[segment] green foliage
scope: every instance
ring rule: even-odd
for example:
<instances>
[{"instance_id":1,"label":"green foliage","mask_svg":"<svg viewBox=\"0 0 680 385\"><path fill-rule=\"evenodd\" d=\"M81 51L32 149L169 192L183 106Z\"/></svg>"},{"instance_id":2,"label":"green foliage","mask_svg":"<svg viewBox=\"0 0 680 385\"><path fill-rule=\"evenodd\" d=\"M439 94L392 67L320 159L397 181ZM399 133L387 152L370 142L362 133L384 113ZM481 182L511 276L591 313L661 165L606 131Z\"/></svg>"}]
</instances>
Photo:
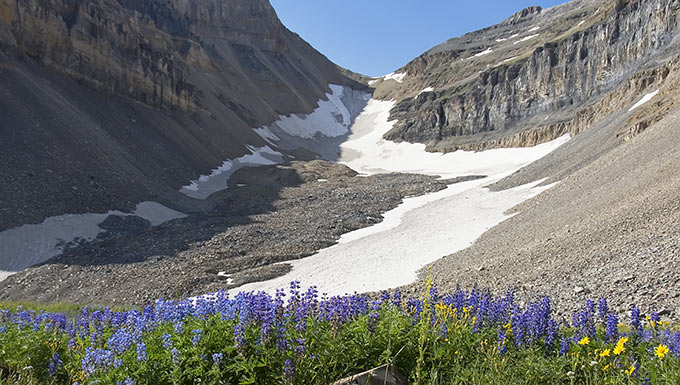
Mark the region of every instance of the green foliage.
<instances>
[{"instance_id":1,"label":"green foliage","mask_svg":"<svg viewBox=\"0 0 680 385\"><path fill-rule=\"evenodd\" d=\"M102 384L169 384L330 384L340 378L386 364L394 365L415 384L674 384L680 382L680 360L672 345L680 336L670 325L648 320L642 330L614 323L614 332L591 310L583 324L594 326L588 334L574 326L563 326L555 330L538 332L530 338L518 338L517 333L529 333L549 318L549 311L521 310L506 299L484 302L468 292L466 299L440 299L428 280L426 289L420 299L387 299L379 302L353 295L340 301L335 313L314 300L291 300L288 305L272 302L265 306L256 305L265 297L252 297L223 301L220 306L180 304L113 315L107 308L96 312L86 311L79 317L66 318L27 312L0 312L0 385L97 383ZM179 317L171 315L188 307L194 309ZM55 355L60 358L59 365L54 365Z\"/></svg>"}]
</instances>

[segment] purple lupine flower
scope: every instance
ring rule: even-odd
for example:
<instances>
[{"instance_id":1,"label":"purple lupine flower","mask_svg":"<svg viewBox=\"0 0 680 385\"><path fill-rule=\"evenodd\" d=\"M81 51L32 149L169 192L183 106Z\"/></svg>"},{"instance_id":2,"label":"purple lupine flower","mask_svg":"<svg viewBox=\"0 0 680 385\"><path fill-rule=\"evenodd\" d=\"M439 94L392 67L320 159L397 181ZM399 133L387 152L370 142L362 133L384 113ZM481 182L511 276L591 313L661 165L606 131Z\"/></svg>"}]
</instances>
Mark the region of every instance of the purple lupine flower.
<instances>
[{"instance_id":1,"label":"purple lupine flower","mask_svg":"<svg viewBox=\"0 0 680 385\"><path fill-rule=\"evenodd\" d=\"M180 358L180 351L176 348L172 348L171 353L171 358L174 364L177 365L179 364Z\"/></svg>"},{"instance_id":2,"label":"purple lupine flower","mask_svg":"<svg viewBox=\"0 0 680 385\"><path fill-rule=\"evenodd\" d=\"M560 347L560 354L561 356L565 356L569 350L570 346L570 341L568 338L564 337L561 342Z\"/></svg>"},{"instance_id":3,"label":"purple lupine flower","mask_svg":"<svg viewBox=\"0 0 680 385\"><path fill-rule=\"evenodd\" d=\"M506 343L507 335L506 331L504 328L500 328L498 333L498 337L497 342L499 346L499 354L504 355L507 351L507 347Z\"/></svg>"},{"instance_id":4,"label":"purple lupine flower","mask_svg":"<svg viewBox=\"0 0 680 385\"><path fill-rule=\"evenodd\" d=\"M193 334L192 343L195 347L196 346L200 343L203 333L204 332L200 329L196 329L192 331Z\"/></svg>"},{"instance_id":5,"label":"purple lupine flower","mask_svg":"<svg viewBox=\"0 0 680 385\"><path fill-rule=\"evenodd\" d=\"M171 335L167 333L163 333L162 338L162 342L164 349L169 350L172 348L173 344Z\"/></svg>"},{"instance_id":6,"label":"purple lupine flower","mask_svg":"<svg viewBox=\"0 0 680 385\"><path fill-rule=\"evenodd\" d=\"M612 341L617 340L619 336L618 333L618 315L610 313L607 317L607 325L605 335L605 339L608 341Z\"/></svg>"},{"instance_id":7,"label":"purple lupine flower","mask_svg":"<svg viewBox=\"0 0 680 385\"><path fill-rule=\"evenodd\" d=\"M278 329L277 334L277 349L279 352L283 352L287 350L288 350L288 344L286 336L286 328L282 327Z\"/></svg>"},{"instance_id":8,"label":"purple lupine flower","mask_svg":"<svg viewBox=\"0 0 680 385\"><path fill-rule=\"evenodd\" d=\"M286 359L284 363L284 375L288 380L292 380L295 374L295 366L294 362L289 359Z\"/></svg>"},{"instance_id":9,"label":"purple lupine flower","mask_svg":"<svg viewBox=\"0 0 680 385\"><path fill-rule=\"evenodd\" d=\"M554 320L549 320L546 332L545 339L545 344L547 349L551 349L553 347L557 337L557 333L558 325Z\"/></svg>"},{"instance_id":10,"label":"purple lupine flower","mask_svg":"<svg viewBox=\"0 0 680 385\"><path fill-rule=\"evenodd\" d=\"M236 346L239 350L243 350L245 349L247 345L247 341L245 335L245 329L243 325L242 326L243 321L243 319L241 322L237 323L234 327L234 341Z\"/></svg>"},{"instance_id":11,"label":"purple lupine flower","mask_svg":"<svg viewBox=\"0 0 680 385\"><path fill-rule=\"evenodd\" d=\"M136 347L137 359L139 361L146 361L147 359L147 354L146 347L145 343L141 342L139 342Z\"/></svg>"},{"instance_id":12,"label":"purple lupine flower","mask_svg":"<svg viewBox=\"0 0 680 385\"><path fill-rule=\"evenodd\" d=\"M640 310L638 307L634 306L631 310L631 324L636 332L640 333L642 330L641 319Z\"/></svg>"},{"instance_id":13,"label":"purple lupine flower","mask_svg":"<svg viewBox=\"0 0 680 385\"><path fill-rule=\"evenodd\" d=\"M396 307L400 307L401 305L402 298L402 294L398 289L393 295L393 305Z\"/></svg>"},{"instance_id":14,"label":"purple lupine flower","mask_svg":"<svg viewBox=\"0 0 680 385\"><path fill-rule=\"evenodd\" d=\"M58 352L54 352L53 356L48 365L48 373L50 377L54 376L54 375L58 369L62 366L62 361Z\"/></svg>"},{"instance_id":15,"label":"purple lupine flower","mask_svg":"<svg viewBox=\"0 0 680 385\"><path fill-rule=\"evenodd\" d=\"M133 342L132 335L123 329L119 329L114 332L114 334L107 340L106 344L109 349L113 351L117 354L121 354L125 352L131 346Z\"/></svg>"},{"instance_id":16,"label":"purple lupine flower","mask_svg":"<svg viewBox=\"0 0 680 385\"><path fill-rule=\"evenodd\" d=\"M184 327L182 322L178 321L174 326L174 333L177 334L183 334L184 332Z\"/></svg>"},{"instance_id":17,"label":"purple lupine flower","mask_svg":"<svg viewBox=\"0 0 680 385\"><path fill-rule=\"evenodd\" d=\"M601 298L598 303L598 314L601 319L605 320L608 313L608 306L606 298Z\"/></svg>"},{"instance_id":18,"label":"purple lupine flower","mask_svg":"<svg viewBox=\"0 0 680 385\"><path fill-rule=\"evenodd\" d=\"M306 348L305 346L306 340L302 338L300 339L296 339L297 346L295 348L295 353L299 356L304 356L306 352Z\"/></svg>"},{"instance_id":19,"label":"purple lupine flower","mask_svg":"<svg viewBox=\"0 0 680 385\"><path fill-rule=\"evenodd\" d=\"M223 360L223 353L216 353L212 355L213 362L218 366L220 365Z\"/></svg>"},{"instance_id":20,"label":"purple lupine flower","mask_svg":"<svg viewBox=\"0 0 680 385\"><path fill-rule=\"evenodd\" d=\"M441 329L440 335L444 340L448 341L449 335L447 324L443 323Z\"/></svg>"}]
</instances>

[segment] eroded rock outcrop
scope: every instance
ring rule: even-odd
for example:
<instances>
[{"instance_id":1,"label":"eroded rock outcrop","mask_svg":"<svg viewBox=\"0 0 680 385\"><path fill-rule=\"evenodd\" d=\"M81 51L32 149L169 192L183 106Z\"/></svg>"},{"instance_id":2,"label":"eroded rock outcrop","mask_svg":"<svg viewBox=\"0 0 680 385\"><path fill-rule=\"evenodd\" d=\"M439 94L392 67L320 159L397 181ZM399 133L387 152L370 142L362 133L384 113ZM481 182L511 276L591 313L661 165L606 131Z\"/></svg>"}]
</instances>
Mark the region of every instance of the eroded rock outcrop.
<instances>
[{"instance_id":1,"label":"eroded rock outcrop","mask_svg":"<svg viewBox=\"0 0 680 385\"><path fill-rule=\"evenodd\" d=\"M680 4L672 0L610 1L577 1L548 10L524 10L503 23L447 42L413 61L400 70L411 81L386 94L401 100L394 108L390 117L398 121L386 137L390 139L426 143L436 150L531 145L580 128L566 122L573 119L633 77L638 71L665 63L677 50L674 37L677 33ZM434 91L413 95L415 90L433 85Z\"/></svg>"},{"instance_id":2,"label":"eroded rock outcrop","mask_svg":"<svg viewBox=\"0 0 680 385\"><path fill-rule=\"evenodd\" d=\"M281 114L310 113L334 84L363 87L295 34L286 29L267 0L0 0L0 159L3 188L0 192L0 230L41 221L47 217L67 213L104 212L114 209L129 211L140 201L151 200L186 208L192 205L177 193L180 187L222 164L227 159L234 159L269 144L252 130L276 120Z\"/></svg>"}]
</instances>

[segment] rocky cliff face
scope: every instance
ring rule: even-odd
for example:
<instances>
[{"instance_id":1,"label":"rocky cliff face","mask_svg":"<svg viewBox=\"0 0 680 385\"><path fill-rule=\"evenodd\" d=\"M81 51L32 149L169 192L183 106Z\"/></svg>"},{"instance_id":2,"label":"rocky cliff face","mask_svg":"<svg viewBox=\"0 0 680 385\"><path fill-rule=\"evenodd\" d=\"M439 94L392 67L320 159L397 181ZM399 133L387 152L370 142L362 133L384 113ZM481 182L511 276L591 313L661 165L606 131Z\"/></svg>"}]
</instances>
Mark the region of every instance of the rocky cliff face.
<instances>
[{"instance_id":1,"label":"rocky cliff face","mask_svg":"<svg viewBox=\"0 0 680 385\"><path fill-rule=\"evenodd\" d=\"M113 209L129 211L138 201L151 200L186 208L193 205L176 191L190 181L231 159L250 153L249 147L260 147L268 144L251 129L270 123L282 114L311 112L333 83L363 87L280 23L268 0L0 0L0 157L0 180L4 181L0 197L0 230L66 213L103 212Z\"/></svg>"},{"instance_id":2,"label":"rocky cliff face","mask_svg":"<svg viewBox=\"0 0 680 385\"><path fill-rule=\"evenodd\" d=\"M323 89L326 85L321 80L340 80L333 65L312 49L307 47L281 24L270 4L263 0L245 2L208 0L192 1L122 0L118 1L76 0L3 0L0 5L3 27L2 43L6 47L13 48L46 66L64 73L90 86L113 95L124 95L150 105L193 110L201 108L201 99L217 89L206 90L201 83L207 73L217 76L249 77L254 73L266 75L274 88L288 86L294 88L311 85ZM304 55L310 55L313 69L298 66ZM218 79L224 81L220 86L231 85L229 79ZM315 97L321 96L320 90L315 90ZM294 75L298 79L289 79L287 75ZM308 84L298 84L300 79Z\"/></svg>"},{"instance_id":3,"label":"rocky cliff face","mask_svg":"<svg viewBox=\"0 0 680 385\"><path fill-rule=\"evenodd\" d=\"M411 62L398 72L406 74L403 84L384 81L377 84L377 95L401 100L392 111L391 117L399 121L387 135L389 139L428 143L434 150L476 149L507 145L533 145L538 141L549 140L566 130L554 128L576 117L578 113L601 101L602 97L624 84L640 70L665 62L676 53L676 38L680 5L674 0L642 0L638 1L576 1L547 10L530 8L516 14L504 23L448 41ZM415 93L429 86L429 92Z\"/></svg>"}]
</instances>

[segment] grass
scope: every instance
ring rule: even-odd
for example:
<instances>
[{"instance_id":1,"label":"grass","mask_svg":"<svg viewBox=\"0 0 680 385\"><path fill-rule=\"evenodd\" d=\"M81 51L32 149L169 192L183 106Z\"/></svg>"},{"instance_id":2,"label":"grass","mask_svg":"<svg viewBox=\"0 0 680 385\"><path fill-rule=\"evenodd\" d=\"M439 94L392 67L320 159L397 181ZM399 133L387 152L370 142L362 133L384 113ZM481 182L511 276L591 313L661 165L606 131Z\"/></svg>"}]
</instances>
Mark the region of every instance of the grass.
<instances>
[{"instance_id":1,"label":"grass","mask_svg":"<svg viewBox=\"0 0 680 385\"><path fill-rule=\"evenodd\" d=\"M329 384L340 378L386 364L392 364L405 374L413 384L675 384L680 382L680 334L676 326L661 322L653 313L646 319L633 307L630 322L621 324L617 315L608 311L606 301L589 301L569 325L559 324L551 316L550 301L545 298L522 309L514 303L512 291L500 299L478 289L441 295L429 283L419 298L404 298L399 293L385 294L378 300L359 295L319 299L314 287L301 293L298 283L293 283L287 295L282 289L276 296L251 293L231 297L226 293L218 293L208 300L171 302L160 301L140 311L115 312L110 309L75 309L69 305L55 305L50 310L59 309L78 315L72 317L59 313L40 313L36 307L0 312L0 384L210 384Z\"/></svg>"}]
</instances>

